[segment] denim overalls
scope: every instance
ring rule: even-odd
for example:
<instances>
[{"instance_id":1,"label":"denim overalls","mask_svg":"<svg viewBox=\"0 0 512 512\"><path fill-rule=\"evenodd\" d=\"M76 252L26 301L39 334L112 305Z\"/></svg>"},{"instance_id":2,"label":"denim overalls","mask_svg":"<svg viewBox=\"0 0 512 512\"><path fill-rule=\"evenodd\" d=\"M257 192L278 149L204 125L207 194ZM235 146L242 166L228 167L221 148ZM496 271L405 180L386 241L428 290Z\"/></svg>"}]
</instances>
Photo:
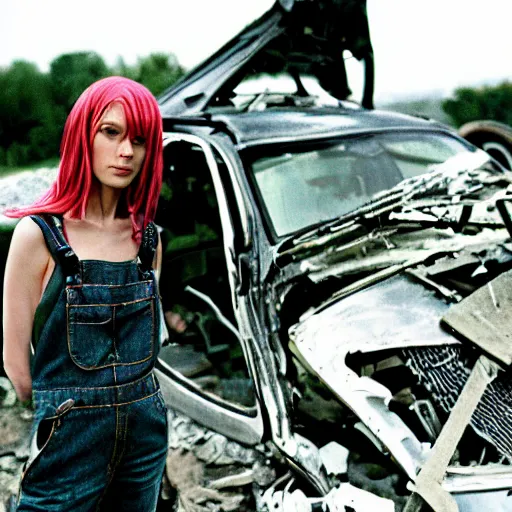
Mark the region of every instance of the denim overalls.
<instances>
[{"instance_id":1,"label":"denim overalls","mask_svg":"<svg viewBox=\"0 0 512 512\"><path fill-rule=\"evenodd\" d=\"M144 233L138 260L117 263L95 260L79 261L63 237L61 218L46 215L31 217L40 227L56 265L35 314L33 337L35 352L32 365L33 395L35 411L30 456L21 480L18 511L68 511L79 512L102 510L143 512L155 510L167 452L167 423L166 408L152 370L158 353L160 303L151 266L157 239L154 224L150 224Z\"/></svg>"}]
</instances>

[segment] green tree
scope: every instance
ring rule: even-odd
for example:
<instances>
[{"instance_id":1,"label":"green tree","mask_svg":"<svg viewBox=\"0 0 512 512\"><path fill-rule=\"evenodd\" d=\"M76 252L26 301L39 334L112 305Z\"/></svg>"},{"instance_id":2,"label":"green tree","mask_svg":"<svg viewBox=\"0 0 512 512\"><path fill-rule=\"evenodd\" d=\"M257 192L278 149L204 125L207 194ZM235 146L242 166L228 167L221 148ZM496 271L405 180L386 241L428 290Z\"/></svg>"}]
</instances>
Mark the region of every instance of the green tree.
<instances>
[{"instance_id":1,"label":"green tree","mask_svg":"<svg viewBox=\"0 0 512 512\"><path fill-rule=\"evenodd\" d=\"M47 75L40 72L34 64L24 61L16 61L8 68L0 71L0 145L3 149L2 160L8 165L22 165L32 161L46 158L56 151L57 147L51 135L55 122L52 103L50 83ZM37 133L43 131L47 132L45 137L35 138Z\"/></svg>"},{"instance_id":2,"label":"green tree","mask_svg":"<svg viewBox=\"0 0 512 512\"><path fill-rule=\"evenodd\" d=\"M465 123L476 120L485 120L483 119L498 121L512 126L512 83L505 82L496 86L489 86L478 88L460 88L455 91L455 97L444 101L442 105L443 109L453 120L456 126L460 126Z\"/></svg>"},{"instance_id":3,"label":"green tree","mask_svg":"<svg viewBox=\"0 0 512 512\"><path fill-rule=\"evenodd\" d=\"M136 71L134 67L129 65L125 63L123 57L119 56L116 61L116 62L111 70L111 74L117 76L121 76L126 77L131 79L135 79Z\"/></svg>"},{"instance_id":4,"label":"green tree","mask_svg":"<svg viewBox=\"0 0 512 512\"><path fill-rule=\"evenodd\" d=\"M146 57L139 58L135 67L132 78L144 85L156 96L160 94L184 75L185 71L173 54L153 53Z\"/></svg>"},{"instance_id":5,"label":"green tree","mask_svg":"<svg viewBox=\"0 0 512 512\"><path fill-rule=\"evenodd\" d=\"M173 54L152 54L146 57L139 58L135 65L130 66L120 57L112 68L108 67L100 56L93 52L78 52L60 55L51 62L49 73L41 73L34 64L24 61L13 62L8 68L0 69L0 166L18 166L58 156L59 143L66 118L73 105L81 93L92 83L106 76L117 75L125 76L140 82L157 95L178 80L185 73Z\"/></svg>"},{"instance_id":6,"label":"green tree","mask_svg":"<svg viewBox=\"0 0 512 512\"><path fill-rule=\"evenodd\" d=\"M77 52L60 55L50 63L50 78L52 89L52 94L55 104L59 120L59 124L63 125L67 116L73 105L83 91L94 82L111 74L111 73L101 56L94 52Z\"/></svg>"}]
</instances>

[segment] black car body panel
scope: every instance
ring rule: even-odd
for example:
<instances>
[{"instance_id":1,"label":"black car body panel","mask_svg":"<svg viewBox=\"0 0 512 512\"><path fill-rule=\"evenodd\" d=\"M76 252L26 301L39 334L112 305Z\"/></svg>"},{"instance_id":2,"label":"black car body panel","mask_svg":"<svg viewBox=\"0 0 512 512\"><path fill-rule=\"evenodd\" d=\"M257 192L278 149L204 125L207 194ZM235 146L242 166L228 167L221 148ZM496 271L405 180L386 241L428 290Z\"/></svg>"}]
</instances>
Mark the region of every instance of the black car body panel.
<instances>
[{"instance_id":1,"label":"black car body panel","mask_svg":"<svg viewBox=\"0 0 512 512\"><path fill-rule=\"evenodd\" d=\"M209 107L217 105L226 106L230 104L234 89L246 76L264 73L287 73L296 79L300 89L300 76L304 74L315 76L326 91L341 101L351 96L345 68L343 50L349 50L353 56L365 63L366 83L362 105L371 109L373 100L373 52L370 39L365 0L321 0L314 2L302 0L278 2L259 19L250 25L208 59L194 69L159 98L162 114L166 116L189 115L204 111Z\"/></svg>"},{"instance_id":2,"label":"black car body panel","mask_svg":"<svg viewBox=\"0 0 512 512\"><path fill-rule=\"evenodd\" d=\"M279 141L287 141L328 138L341 134L346 135L378 132L380 130L430 130L434 127L441 130L443 126L435 122L391 112L353 108L348 109L328 107L308 108L285 108L279 107L259 112L243 113L218 113L213 109L209 111L212 121L223 123L231 132L235 134L240 148L264 144L266 140L273 145ZM447 128L446 133L454 133Z\"/></svg>"}]
</instances>

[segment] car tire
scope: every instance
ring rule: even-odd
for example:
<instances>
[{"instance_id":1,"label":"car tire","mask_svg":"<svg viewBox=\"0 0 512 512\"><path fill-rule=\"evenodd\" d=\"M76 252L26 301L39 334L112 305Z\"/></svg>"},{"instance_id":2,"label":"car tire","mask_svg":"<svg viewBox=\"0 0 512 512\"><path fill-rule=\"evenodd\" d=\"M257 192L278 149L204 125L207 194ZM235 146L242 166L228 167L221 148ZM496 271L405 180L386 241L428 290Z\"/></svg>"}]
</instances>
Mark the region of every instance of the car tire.
<instances>
[{"instance_id":1,"label":"car tire","mask_svg":"<svg viewBox=\"0 0 512 512\"><path fill-rule=\"evenodd\" d=\"M484 150L507 169L512 170L512 127L495 121L475 121L462 125L459 129L459 134L474 145Z\"/></svg>"}]
</instances>

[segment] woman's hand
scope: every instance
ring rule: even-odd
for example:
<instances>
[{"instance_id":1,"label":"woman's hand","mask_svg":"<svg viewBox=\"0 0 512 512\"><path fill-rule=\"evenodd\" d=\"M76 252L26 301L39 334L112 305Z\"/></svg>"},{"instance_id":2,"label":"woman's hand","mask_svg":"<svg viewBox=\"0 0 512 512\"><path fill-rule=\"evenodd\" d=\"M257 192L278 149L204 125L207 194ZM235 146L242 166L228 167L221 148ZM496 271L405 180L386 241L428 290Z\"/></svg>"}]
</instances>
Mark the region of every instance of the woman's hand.
<instances>
[{"instance_id":1,"label":"woman's hand","mask_svg":"<svg viewBox=\"0 0 512 512\"><path fill-rule=\"evenodd\" d=\"M32 397L32 379L30 373L25 372L28 370L24 367L17 370L11 369L6 371L6 373L11 382L13 386L19 401L22 402L29 402Z\"/></svg>"}]
</instances>

